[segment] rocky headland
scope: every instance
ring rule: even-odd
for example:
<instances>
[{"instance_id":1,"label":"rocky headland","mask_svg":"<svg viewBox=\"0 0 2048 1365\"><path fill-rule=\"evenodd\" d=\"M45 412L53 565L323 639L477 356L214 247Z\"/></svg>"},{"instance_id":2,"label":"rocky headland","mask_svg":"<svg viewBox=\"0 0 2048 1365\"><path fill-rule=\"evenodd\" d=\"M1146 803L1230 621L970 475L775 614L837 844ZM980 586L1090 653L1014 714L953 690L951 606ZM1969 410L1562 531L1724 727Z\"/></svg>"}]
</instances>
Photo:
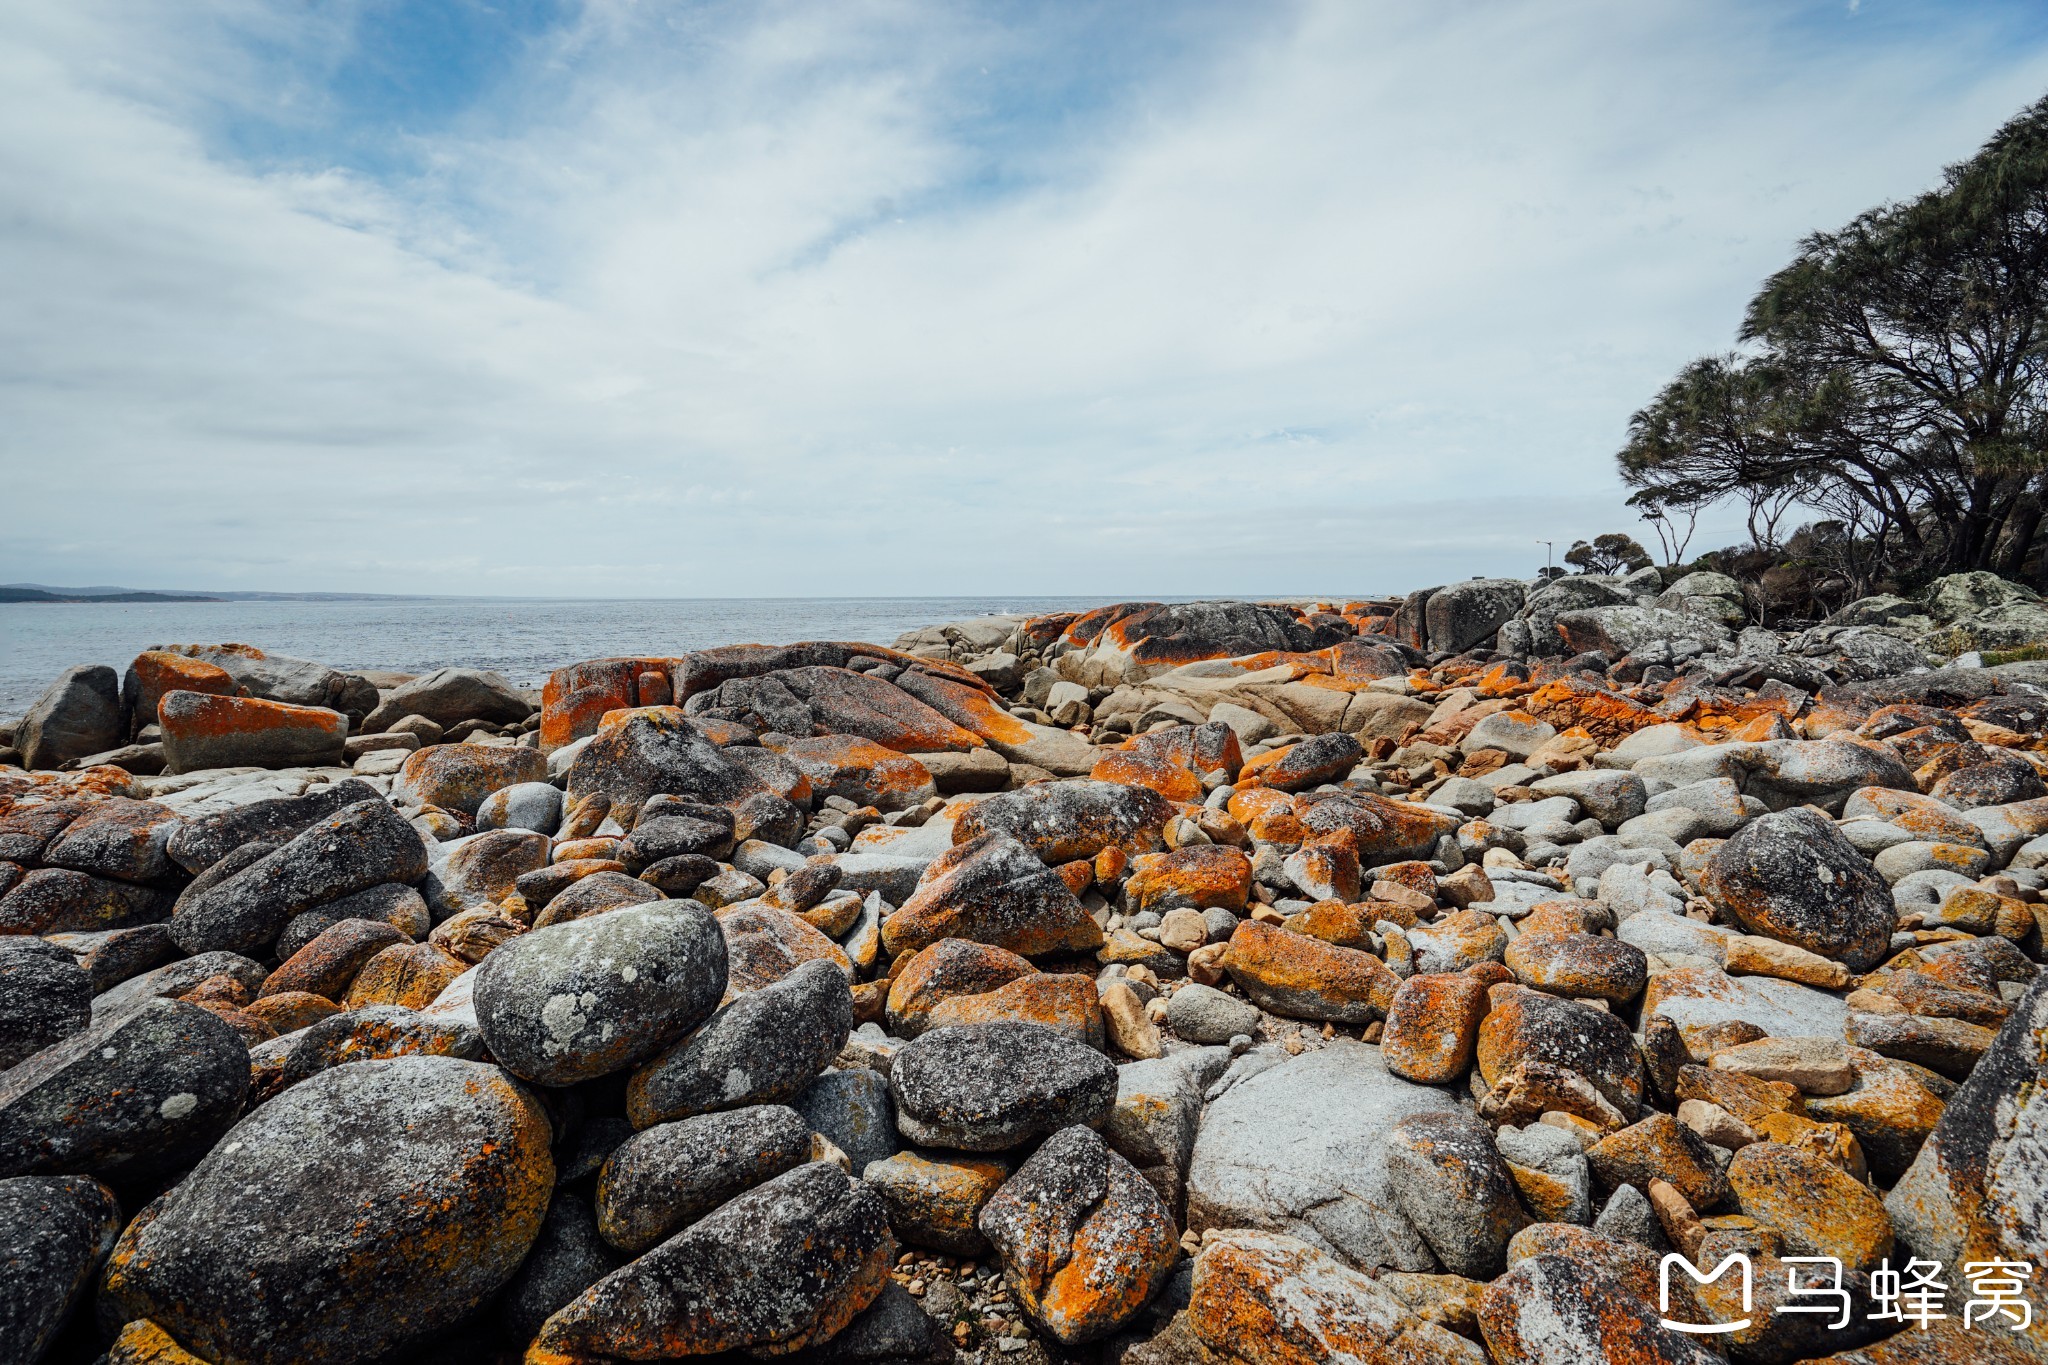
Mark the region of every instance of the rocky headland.
<instances>
[{"instance_id":1,"label":"rocky headland","mask_svg":"<svg viewBox=\"0 0 2048 1365\"><path fill-rule=\"evenodd\" d=\"M470 668L409 677L275 656L246 644L172 644L64 673L0 741L0 1360L229 1365L457 1361L576 1365L711 1356L902 1364L1306 1365L1310 1362L2039 1362L2048 1359L2048 666L1986 652L2048 640L2048 606L1986 573L1941 579L1917 599L1868 598L1797 632L1750 627L1733 579L1630 575L1467 581L1385 602L1127 604L1074 615L953 621L880 645L827 641L565 662L537 692ZM1730 1277L1659 1292L1668 1252L1708 1269L1738 1252L1754 1266L1752 1303ZM1880 1315L1910 1261L1945 1314L1915 1325ZM1835 1259L1844 1322L1793 1301L1827 1280L1810 1258ZM1983 1264L2009 1265L2004 1311L1981 1309Z\"/></svg>"}]
</instances>

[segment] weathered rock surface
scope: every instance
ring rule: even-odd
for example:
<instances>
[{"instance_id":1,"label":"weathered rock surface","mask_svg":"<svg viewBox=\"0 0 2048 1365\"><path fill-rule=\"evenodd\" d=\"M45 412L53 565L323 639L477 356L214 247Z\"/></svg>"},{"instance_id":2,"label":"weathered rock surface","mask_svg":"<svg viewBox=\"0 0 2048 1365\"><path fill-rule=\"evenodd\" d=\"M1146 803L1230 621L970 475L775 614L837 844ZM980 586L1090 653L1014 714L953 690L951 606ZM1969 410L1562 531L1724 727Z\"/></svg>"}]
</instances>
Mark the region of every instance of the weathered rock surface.
<instances>
[{"instance_id":1,"label":"weathered rock surface","mask_svg":"<svg viewBox=\"0 0 2048 1365\"><path fill-rule=\"evenodd\" d=\"M1407 1082L1389 1072L1374 1048L1339 1043L1285 1062L1239 1082L1210 1105L1195 1146L1187 1183L1188 1225L1193 1230L1251 1228L1285 1233L1360 1269L1436 1270L1440 1264L1428 1244L1400 1210L1383 1144L1355 1141L1353 1133L1380 1132L1407 1115L1452 1111L1456 1103L1443 1091Z\"/></svg>"},{"instance_id":2,"label":"weathered rock surface","mask_svg":"<svg viewBox=\"0 0 2048 1365\"><path fill-rule=\"evenodd\" d=\"M515 1075L544 1085L565 1086L620 1071L648 1058L709 1018L726 990L726 943L713 916L694 901L658 901L528 932L487 955L473 987L477 1023L493 1056Z\"/></svg>"},{"instance_id":3,"label":"weathered rock surface","mask_svg":"<svg viewBox=\"0 0 2048 1365\"><path fill-rule=\"evenodd\" d=\"M646 1254L596 1284L549 1319L536 1339L536 1350L563 1354L655 1359L746 1349L781 1355L831 1338L872 1302L885 1284L894 1246L880 1197L832 1166L814 1162L796 1168L734 1198Z\"/></svg>"},{"instance_id":4,"label":"weathered rock surface","mask_svg":"<svg viewBox=\"0 0 2048 1365\"><path fill-rule=\"evenodd\" d=\"M237 1118L249 1081L248 1049L227 1023L208 1011L179 1001L150 999L102 1014L91 1026L39 1052L0 1076L0 1175L76 1174L146 1176L174 1168L206 1149Z\"/></svg>"},{"instance_id":5,"label":"weathered rock surface","mask_svg":"<svg viewBox=\"0 0 2048 1365\"><path fill-rule=\"evenodd\" d=\"M367 1361L456 1321L512 1277L540 1230L554 1176L547 1122L536 1103L494 1067L442 1058L407 1057L337 1067L298 1085L255 1111L181 1183L130 1223L109 1263L103 1295L127 1318L149 1317L195 1348L218 1358L266 1362Z\"/></svg>"},{"instance_id":6,"label":"weathered rock surface","mask_svg":"<svg viewBox=\"0 0 2048 1365\"><path fill-rule=\"evenodd\" d=\"M380 799L361 801L311 825L274 852L181 905L171 920L171 938L189 953L221 949L243 951L270 946L292 916L345 896L387 883L415 883L427 874L427 856L418 833L389 805Z\"/></svg>"},{"instance_id":7,"label":"weathered rock surface","mask_svg":"<svg viewBox=\"0 0 2048 1365\"><path fill-rule=\"evenodd\" d=\"M1070 1125L1096 1126L1107 1120L1116 1100L1117 1068L1098 1052L1039 1025L1022 1022L998 1022L933 1029L897 1052L889 1074L899 1130L909 1142L976 1152L1001 1152Z\"/></svg>"}]
</instances>

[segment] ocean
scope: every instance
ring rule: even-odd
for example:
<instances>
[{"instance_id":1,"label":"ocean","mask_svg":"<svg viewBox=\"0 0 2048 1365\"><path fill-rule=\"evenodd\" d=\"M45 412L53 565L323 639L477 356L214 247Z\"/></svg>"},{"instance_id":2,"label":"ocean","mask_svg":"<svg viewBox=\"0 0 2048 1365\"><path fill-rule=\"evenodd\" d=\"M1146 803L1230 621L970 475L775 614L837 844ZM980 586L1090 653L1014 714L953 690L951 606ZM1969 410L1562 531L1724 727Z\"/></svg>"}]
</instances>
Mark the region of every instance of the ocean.
<instances>
[{"instance_id":1,"label":"ocean","mask_svg":"<svg viewBox=\"0 0 2048 1365\"><path fill-rule=\"evenodd\" d=\"M522 686L537 686L557 667L583 659L613 655L671 655L711 645L837 639L890 644L903 630L990 613L1035 613L1088 608L1124 599L1047 597L933 597L927 598L582 600L425 598L392 600L98 604L0 604L0 716L17 716L68 666L102 662L121 672L137 653L159 643L245 643L276 653L315 659L343 669L368 668L421 672L448 665L495 669Z\"/></svg>"}]
</instances>

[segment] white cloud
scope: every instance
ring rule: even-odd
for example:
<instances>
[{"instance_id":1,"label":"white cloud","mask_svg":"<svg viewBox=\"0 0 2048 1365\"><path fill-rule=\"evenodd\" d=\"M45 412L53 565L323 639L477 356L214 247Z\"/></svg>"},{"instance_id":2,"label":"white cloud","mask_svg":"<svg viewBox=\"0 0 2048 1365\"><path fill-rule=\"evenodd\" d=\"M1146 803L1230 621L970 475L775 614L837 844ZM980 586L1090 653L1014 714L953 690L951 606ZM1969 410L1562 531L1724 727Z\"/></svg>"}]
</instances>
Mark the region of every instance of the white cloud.
<instances>
[{"instance_id":1,"label":"white cloud","mask_svg":"<svg viewBox=\"0 0 2048 1365\"><path fill-rule=\"evenodd\" d=\"M244 0L171 24L152 5L15 6L0 59L1 456L13 511L0 577L170 586L675 595L1033 591L1165 593L1396 590L1465 573L1529 570L1539 535L1564 541L1624 524L1610 457L1629 412L1686 358L1727 345L1747 294L1803 233L1924 185L2048 83L2048 54L1963 22L1906 34L1867 11L1625 3L1366 6L1340 0L1220 18L1169 56L1077 50L1098 36L976 26L951 7L896 3L771 7L695 16L616 0L534 44L508 83L447 124L402 132L342 129L324 76L349 60L350 26ZM406 170L372 174L304 153L277 164L232 155L230 132L274 123L301 138L378 137ZM1112 73L1079 113L1026 108L989 131L990 87L1088 56Z\"/></svg>"}]
</instances>

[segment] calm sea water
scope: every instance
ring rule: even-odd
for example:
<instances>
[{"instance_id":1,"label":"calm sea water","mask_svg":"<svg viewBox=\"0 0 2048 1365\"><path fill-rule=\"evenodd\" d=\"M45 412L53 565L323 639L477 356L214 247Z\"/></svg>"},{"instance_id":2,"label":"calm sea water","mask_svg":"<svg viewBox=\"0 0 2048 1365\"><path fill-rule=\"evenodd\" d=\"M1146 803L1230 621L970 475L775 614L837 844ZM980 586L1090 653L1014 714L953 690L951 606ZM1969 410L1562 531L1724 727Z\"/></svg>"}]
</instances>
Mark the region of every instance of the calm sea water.
<instances>
[{"instance_id":1,"label":"calm sea water","mask_svg":"<svg viewBox=\"0 0 2048 1365\"><path fill-rule=\"evenodd\" d=\"M138 652L154 644L239 642L344 668L375 668L419 672L447 665L496 669L520 685L537 686L552 669L586 658L638 654L661 656L726 643L788 643L808 639L846 639L887 644L910 628L989 613L1076 610L1120 600L1115 598L937 598L534 600L414 599L391 601L96 604L0 604L0 715L19 715L66 666L101 662L121 671Z\"/></svg>"}]
</instances>

